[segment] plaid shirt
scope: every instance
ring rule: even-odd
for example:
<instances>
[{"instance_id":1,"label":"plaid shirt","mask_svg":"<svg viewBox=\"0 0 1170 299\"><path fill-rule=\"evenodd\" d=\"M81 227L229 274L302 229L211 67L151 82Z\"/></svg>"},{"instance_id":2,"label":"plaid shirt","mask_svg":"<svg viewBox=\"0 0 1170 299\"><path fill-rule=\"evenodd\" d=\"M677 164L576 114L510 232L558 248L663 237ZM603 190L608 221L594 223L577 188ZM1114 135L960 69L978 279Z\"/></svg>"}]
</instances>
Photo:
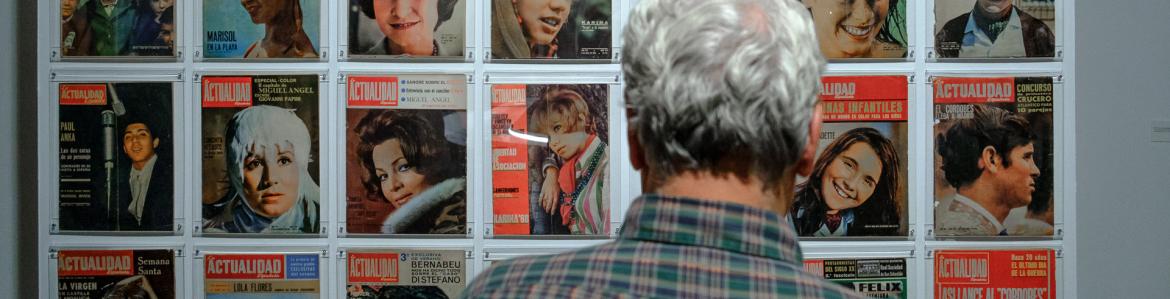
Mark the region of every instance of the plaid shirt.
<instances>
[{"instance_id":1,"label":"plaid shirt","mask_svg":"<svg viewBox=\"0 0 1170 299\"><path fill-rule=\"evenodd\" d=\"M859 294L804 272L797 236L780 214L732 203L645 195L632 203L619 238L614 242L555 255L524 257L497 263L479 275L462 294L472 298L569 298L573 297L612 298L656 297L661 298L864 298Z\"/></svg>"}]
</instances>

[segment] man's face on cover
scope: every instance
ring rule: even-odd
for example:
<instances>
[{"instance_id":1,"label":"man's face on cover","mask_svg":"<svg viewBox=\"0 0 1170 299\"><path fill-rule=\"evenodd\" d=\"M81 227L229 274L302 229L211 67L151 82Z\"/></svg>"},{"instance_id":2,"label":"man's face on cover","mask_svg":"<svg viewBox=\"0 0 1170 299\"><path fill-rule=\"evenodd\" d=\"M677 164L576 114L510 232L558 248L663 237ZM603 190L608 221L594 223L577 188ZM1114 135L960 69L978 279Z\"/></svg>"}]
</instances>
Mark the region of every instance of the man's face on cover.
<instances>
[{"instance_id":1,"label":"man's face on cover","mask_svg":"<svg viewBox=\"0 0 1170 299\"><path fill-rule=\"evenodd\" d=\"M76 9L77 4L77 0L61 0L61 11L62 19L67 19L71 17Z\"/></svg>"},{"instance_id":2,"label":"man's face on cover","mask_svg":"<svg viewBox=\"0 0 1170 299\"><path fill-rule=\"evenodd\" d=\"M174 33L173 35L174 27L174 23L162 23L160 26L159 40L160 38L167 46L172 47L174 46Z\"/></svg>"},{"instance_id":3,"label":"man's face on cover","mask_svg":"<svg viewBox=\"0 0 1170 299\"><path fill-rule=\"evenodd\" d=\"M131 123L125 128L123 136L123 148L124 152L131 160L135 164L145 162L155 155L155 150L159 144L159 140L153 136L148 127L142 123Z\"/></svg>"},{"instance_id":4,"label":"man's face on cover","mask_svg":"<svg viewBox=\"0 0 1170 299\"><path fill-rule=\"evenodd\" d=\"M978 12L985 16L994 17L1002 16L1009 12L1012 5L1012 0L977 0L976 7Z\"/></svg>"},{"instance_id":5,"label":"man's face on cover","mask_svg":"<svg viewBox=\"0 0 1170 299\"><path fill-rule=\"evenodd\" d=\"M1001 169L997 175L995 180L998 186L999 193L1001 200L1013 207L1025 206L1031 202L1033 193L1036 187L1035 180L1041 174L1033 159L1034 151L1034 147L1032 143L1014 148L1009 152L1010 166Z\"/></svg>"}]
</instances>

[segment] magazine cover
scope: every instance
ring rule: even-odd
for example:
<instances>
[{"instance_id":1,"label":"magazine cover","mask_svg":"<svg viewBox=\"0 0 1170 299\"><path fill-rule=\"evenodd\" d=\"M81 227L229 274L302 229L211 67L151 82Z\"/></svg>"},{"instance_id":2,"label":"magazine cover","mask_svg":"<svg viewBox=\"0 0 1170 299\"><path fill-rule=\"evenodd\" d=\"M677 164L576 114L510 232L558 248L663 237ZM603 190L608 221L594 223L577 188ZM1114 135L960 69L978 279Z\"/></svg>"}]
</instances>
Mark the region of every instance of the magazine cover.
<instances>
[{"instance_id":1,"label":"magazine cover","mask_svg":"<svg viewBox=\"0 0 1170 299\"><path fill-rule=\"evenodd\" d=\"M100 0L60 0L61 56L66 57L155 56L160 57L176 57L175 46L176 30L175 10L178 5L177 0L146 0L124 1Z\"/></svg>"},{"instance_id":2,"label":"magazine cover","mask_svg":"<svg viewBox=\"0 0 1170 299\"><path fill-rule=\"evenodd\" d=\"M907 17L906 8L907 0L802 0L803 4L809 9L822 53L828 59L881 58L906 58L908 46Z\"/></svg>"},{"instance_id":3,"label":"magazine cover","mask_svg":"<svg viewBox=\"0 0 1170 299\"><path fill-rule=\"evenodd\" d=\"M612 0L560 0L538 1L491 0L491 54L493 59L601 59L608 60L612 58Z\"/></svg>"},{"instance_id":4,"label":"magazine cover","mask_svg":"<svg viewBox=\"0 0 1170 299\"><path fill-rule=\"evenodd\" d=\"M1033 298L1046 299L1057 298L1056 273L1056 257L1053 249L1035 249L1031 250L937 250L934 255L934 298Z\"/></svg>"},{"instance_id":5,"label":"magazine cover","mask_svg":"<svg viewBox=\"0 0 1170 299\"><path fill-rule=\"evenodd\" d=\"M59 198L58 205L59 229L65 231L172 231L174 227L174 153L172 108L174 82L153 83L62 83L58 86L59 122Z\"/></svg>"},{"instance_id":6,"label":"magazine cover","mask_svg":"<svg viewBox=\"0 0 1170 299\"><path fill-rule=\"evenodd\" d=\"M464 55L467 17L466 10L468 0L349 0L348 31L348 49L350 56L382 58L391 57L424 57L429 56L462 58Z\"/></svg>"},{"instance_id":7,"label":"magazine cover","mask_svg":"<svg viewBox=\"0 0 1170 299\"><path fill-rule=\"evenodd\" d=\"M610 197L608 115L609 84L546 85L542 84L513 84L491 86L492 140L492 211L495 235L607 235L610 231Z\"/></svg>"},{"instance_id":8,"label":"magazine cover","mask_svg":"<svg viewBox=\"0 0 1170 299\"><path fill-rule=\"evenodd\" d=\"M312 299L321 298L320 275L320 254L301 254L258 253L254 254L205 254L204 259L204 298L217 299L244 298L248 299L271 298L298 299Z\"/></svg>"},{"instance_id":9,"label":"magazine cover","mask_svg":"<svg viewBox=\"0 0 1170 299\"><path fill-rule=\"evenodd\" d=\"M888 76L827 76L822 78L821 105L824 123L819 138L817 156L813 170L808 177L798 177L792 208L788 213L798 234L805 237L906 236L908 229L908 144L907 117L909 113L907 75Z\"/></svg>"},{"instance_id":10,"label":"magazine cover","mask_svg":"<svg viewBox=\"0 0 1170 299\"><path fill-rule=\"evenodd\" d=\"M202 58L318 58L323 41L320 36L321 8L321 0L202 0L203 18L202 28L203 49Z\"/></svg>"},{"instance_id":11,"label":"magazine cover","mask_svg":"<svg viewBox=\"0 0 1170 299\"><path fill-rule=\"evenodd\" d=\"M346 123L346 229L348 233L371 234L442 234L463 235L467 234L467 75L349 75L346 79L347 104Z\"/></svg>"},{"instance_id":12,"label":"magazine cover","mask_svg":"<svg viewBox=\"0 0 1170 299\"><path fill-rule=\"evenodd\" d=\"M836 283L871 298L894 299L901 299L908 298L906 258L883 258L881 259L844 259L822 260L804 260L804 266L806 271L814 275Z\"/></svg>"},{"instance_id":13,"label":"magazine cover","mask_svg":"<svg viewBox=\"0 0 1170 299\"><path fill-rule=\"evenodd\" d=\"M935 77L933 81L934 103L935 166L934 173L934 230L936 236L1052 236L1054 229L1054 136L1053 132L1054 86L1052 77L1009 77L987 78Z\"/></svg>"},{"instance_id":14,"label":"magazine cover","mask_svg":"<svg viewBox=\"0 0 1170 299\"><path fill-rule=\"evenodd\" d=\"M348 253L346 289L347 298L358 299L397 298L458 298L466 286L466 252L461 250L388 250L386 251L352 252Z\"/></svg>"},{"instance_id":15,"label":"magazine cover","mask_svg":"<svg viewBox=\"0 0 1170 299\"><path fill-rule=\"evenodd\" d=\"M113 298L176 298L175 252L171 250L60 250L57 256L57 285L58 298L96 299Z\"/></svg>"},{"instance_id":16,"label":"magazine cover","mask_svg":"<svg viewBox=\"0 0 1170 299\"><path fill-rule=\"evenodd\" d=\"M203 232L208 233L319 233L320 201L319 180L319 75L241 75L236 76L204 76L201 81L202 127L202 204Z\"/></svg>"},{"instance_id":17,"label":"magazine cover","mask_svg":"<svg viewBox=\"0 0 1170 299\"><path fill-rule=\"evenodd\" d=\"M1055 57L1057 15L1056 0L934 0L935 14L935 50L939 58L1010 58L1033 57Z\"/></svg>"}]
</instances>

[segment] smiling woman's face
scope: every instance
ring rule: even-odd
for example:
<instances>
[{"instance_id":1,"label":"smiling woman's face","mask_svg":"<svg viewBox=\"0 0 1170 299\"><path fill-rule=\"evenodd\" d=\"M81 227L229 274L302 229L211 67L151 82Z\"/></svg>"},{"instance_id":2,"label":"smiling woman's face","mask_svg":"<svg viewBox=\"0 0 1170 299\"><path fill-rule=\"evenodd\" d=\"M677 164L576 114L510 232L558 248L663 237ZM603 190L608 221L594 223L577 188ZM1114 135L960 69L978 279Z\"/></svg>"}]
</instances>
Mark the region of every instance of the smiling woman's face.
<instances>
[{"instance_id":1,"label":"smiling woman's face","mask_svg":"<svg viewBox=\"0 0 1170 299\"><path fill-rule=\"evenodd\" d=\"M521 20L521 24L529 40L529 45L547 45L551 43L567 21L571 6L571 0L513 0L513 4Z\"/></svg>"},{"instance_id":2,"label":"smiling woman's face","mask_svg":"<svg viewBox=\"0 0 1170 299\"><path fill-rule=\"evenodd\" d=\"M399 139L393 138L374 146L371 155L374 166L375 174L380 184L382 196L397 209L409 202L415 196L431 187L426 181L426 177L418 172L413 163L406 160Z\"/></svg>"},{"instance_id":3,"label":"smiling woman's face","mask_svg":"<svg viewBox=\"0 0 1170 299\"><path fill-rule=\"evenodd\" d=\"M381 32L392 42L402 49L403 54L419 56L428 56L432 54L433 46L433 31L438 20L438 0L374 0L373 4L375 13L375 18Z\"/></svg>"},{"instance_id":4,"label":"smiling woman's face","mask_svg":"<svg viewBox=\"0 0 1170 299\"><path fill-rule=\"evenodd\" d=\"M275 218L287 212L295 203L299 195L299 185L300 171L296 156L291 144L286 142L282 142L275 145L252 145L243 161L242 169L243 177L243 196L254 210L260 215L271 218Z\"/></svg>"},{"instance_id":5,"label":"smiling woman's face","mask_svg":"<svg viewBox=\"0 0 1170 299\"><path fill-rule=\"evenodd\" d=\"M826 58L840 58L863 57L871 52L876 42L875 37L884 26L889 12L889 0L804 0L805 4L810 8L821 49Z\"/></svg>"},{"instance_id":6,"label":"smiling woman's face","mask_svg":"<svg viewBox=\"0 0 1170 299\"><path fill-rule=\"evenodd\" d=\"M837 156L826 168L821 180L821 194L830 213L835 213L841 210L857 207L861 205L869 199L880 182L883 165L876 152L869 144L859 142L851 145Z\"/></svg>"}]
</instances>

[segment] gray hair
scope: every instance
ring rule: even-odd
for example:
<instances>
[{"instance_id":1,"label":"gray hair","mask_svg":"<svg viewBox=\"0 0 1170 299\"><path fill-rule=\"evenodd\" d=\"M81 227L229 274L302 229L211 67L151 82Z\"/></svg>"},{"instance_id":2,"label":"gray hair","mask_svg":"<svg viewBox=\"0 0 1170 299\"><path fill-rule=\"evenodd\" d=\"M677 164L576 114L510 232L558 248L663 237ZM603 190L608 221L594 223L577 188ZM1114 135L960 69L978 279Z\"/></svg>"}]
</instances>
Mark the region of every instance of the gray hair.
<instances>
[{"instance_id":1,"label":"gray hair","mask_svg":"<svg viewBox=\"0 0 1170 299\"><path fill-rule=\"evenodd\" d=\"M308 172L308 164L311 160L311 139L308 129L302 120L290 109L266 105L256 105L238 112L229 120L226 129L226 136L227 150L226 157L228 176L232 186L241 195L243 191L242 173L244 159L249 155L249 149L254 145L266 145L269 150L273 150L272 145L287 143L291 145L297 165L300 171L301 185L313 184L311 177ZM272 156L272 152L265 155Z\"/></svg>"},{"instance_id":2,"label":"gray hair","mask_svg":"<svg viewBox=\"0 0 1170 299\"><path fill-rule=\"evenodd\" d=\"M754 175L765 183L765 190L773 190L780 179L795 165L808 138L808 125L817 102L820 78L825 66L806 7L793 0L642 0L632 12L624 33L623 69L627 107L631 110L630 127L636 134L657 185L681 171L710 171L718 175L734 174L742 178Z\"/></svg>"}]
</instances>

